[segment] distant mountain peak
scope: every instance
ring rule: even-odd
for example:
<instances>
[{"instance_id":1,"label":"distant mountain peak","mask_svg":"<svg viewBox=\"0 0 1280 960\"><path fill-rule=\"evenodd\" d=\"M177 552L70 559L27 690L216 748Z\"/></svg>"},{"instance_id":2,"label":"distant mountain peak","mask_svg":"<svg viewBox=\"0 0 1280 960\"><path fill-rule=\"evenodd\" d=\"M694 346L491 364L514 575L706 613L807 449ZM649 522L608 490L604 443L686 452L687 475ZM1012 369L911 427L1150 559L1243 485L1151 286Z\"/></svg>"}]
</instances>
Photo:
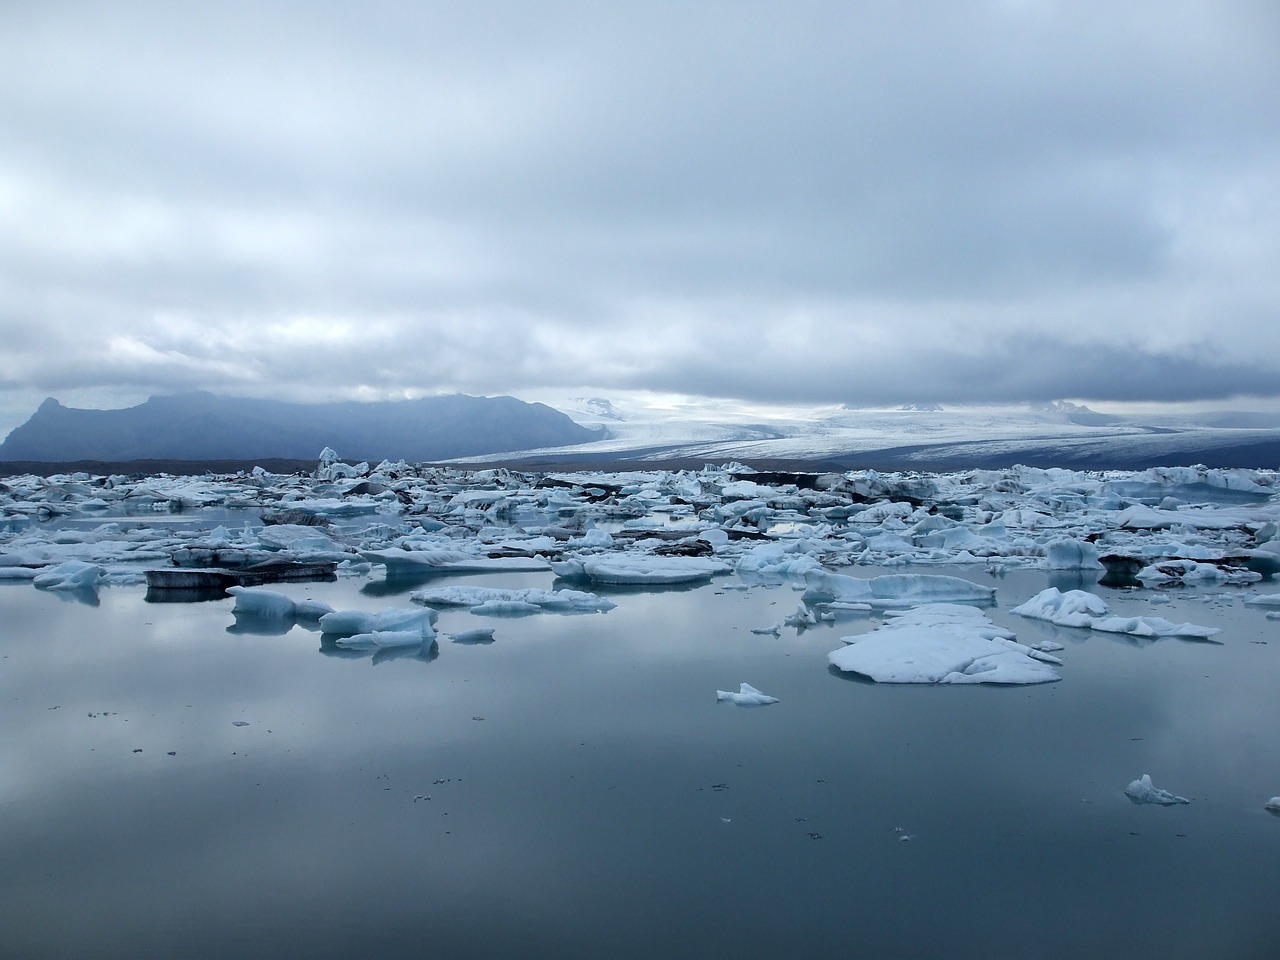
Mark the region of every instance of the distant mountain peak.
<instances>
[{"instance_id":1,"label":"distant mountain peak","mask_svg":"<svg viewBox=\"0 0 1280 960\"><path fill-rule=\"evenodd\" d=\"M606 419L621 421L626 419L609 399L600 397L579 397L572 399L574 403L579 404L583 413Z\"/></svg>"},{"instance_id":2,"label":"distant mountain peak","mask_svg":"<svg viewBox=\"0 0 1280 960\"><path fill-rule=\"evenodd\" d=\"M944 409L941 404L934 402L917 402L904 404L899 408L901 411L920 412L940 412Z\"/></svg>"},{"instance_id":3,"label":"distant mountain peak","mask_svg":"<svg viewBox=\"0 0 1280 960\"><path fill-rule=\"evenodd\" d=\"M401 401L307 404L216 396L206 391L154 397L142 404L121 410L70 409L50 397L27 422L12 431L0 446L0 460L58 462L157 459L183 460L314 459L317 451L329 445L360 459L441 460L545 447L567 446L599 439L599 435L552 408L507 397L476 397L458 394Z\"/></svg>"}]
</instances>

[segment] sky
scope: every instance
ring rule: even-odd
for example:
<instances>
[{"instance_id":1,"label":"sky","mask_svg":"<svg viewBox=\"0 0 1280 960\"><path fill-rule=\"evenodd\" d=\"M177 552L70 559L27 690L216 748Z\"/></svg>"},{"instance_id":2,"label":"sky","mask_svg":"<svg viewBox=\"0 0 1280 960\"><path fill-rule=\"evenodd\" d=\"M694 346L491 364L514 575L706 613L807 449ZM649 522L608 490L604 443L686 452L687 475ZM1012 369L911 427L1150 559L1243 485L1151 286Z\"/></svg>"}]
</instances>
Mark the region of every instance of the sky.
<instances>
[{"instance_id":1,"label":"sky","mask_svg":"<svg viewBox=\"0 0 1280 960\"><path fill-rule=\"evenodd\" d=\"M643 392L772 404L1023 403L1065 398L1097 404L1227 402L1254 408L1280 399L1280 6L1272 0L897 2L523 2L97 2L5 0L0 18L0 437L27 418L47 395L73 406L116 407L184 389L302 401L397 398L444 392L544 397Z\"/></svg>"}]
</instances>

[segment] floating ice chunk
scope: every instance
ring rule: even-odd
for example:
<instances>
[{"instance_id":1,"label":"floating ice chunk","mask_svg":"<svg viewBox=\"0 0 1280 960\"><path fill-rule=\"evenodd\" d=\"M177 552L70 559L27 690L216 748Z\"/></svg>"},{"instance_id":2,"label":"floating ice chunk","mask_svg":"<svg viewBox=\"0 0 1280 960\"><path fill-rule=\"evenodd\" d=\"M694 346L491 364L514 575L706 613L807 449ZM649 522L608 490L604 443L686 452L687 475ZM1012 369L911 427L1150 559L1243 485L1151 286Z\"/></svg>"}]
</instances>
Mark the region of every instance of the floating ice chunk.
<instances>
[{"instance_id":1,"label":"floating ice chunk","mask_svg":"<svg viewBox=\"0 0 1280 960\"><path fill-rule=\"evenodd\" d=\"M1280 815L1280 795L1272 798L1265 804L1264 809L1271 813Z\"/></svg>"},{"instance_id":2,"label":"floating ice chunk","mask_svg":"<svg viewBox=\"0 0 1280 960\"><path fill-rule=\"evenodd\" d=\"M803 603L799 603L794 613L785 617L783 623L787 626L791 626L800 630L807 627L816 626L818 622L818 618L812 610Z\"/></svg>"},{"instance_id":3,"label":"floating ice chunk","mask_svg":"<svg viewBox=\"0 0 1280 960\"><path fill-rule=\"evenodd\" d=\"M425 588L413 591L410 596L414 601L433 606L465 606L474 609L484 604L516 602L534 606L536 610L546 610L556 612L583 612L608 611L617 606L614 602L591 593L576 590L510 589L456 585L452 586Z\"/></svg>"},{"instance_id":4,"label":"floating ice chunk","mask_svg":"<svg viewBox=\"0 0 1280 960\"><path fill-rule=\"evenodd\" d=\"M1069 538L1061 538L1046 544L1046 565L1049 569L1062 570L1077 570L1099 569L1102 567L1097 549L1093 543Z\"/></svg>"},{"instance_id":5,"label":"floating ice chunk","mask_svg":"<svg viewBox=\"0 0 1280 960\"><path fill-rule=\"evenodd\" d=\"M1141 616L1129 617L1107 616L1108 606L1103 599L1085 591L1073 590L1064 593L1055 588L1048 588L1019 606L1012 608L1011 612L1028 618L1046 620L1060 626L1087 628L1103 632L1145 637L1181 637L1207 639L1221 632L1218 628L1204 627L1189 623L1176 624L1164 618Z\"/></svg>"},{"instance_id":6,"label":"floating ice chunk","mask_svg":"<svg viewBox=\"0 0 1280 960\"><path fill-rule=\"evenodd\" d=\"M1135 575L1145 586L1179 584L1191 582L1206 583L1219 583L1223 582L1239 584L1254 582L1262 579L1262 575L1248 569L1224 569L1212 563L1204 563L1189 559L1163 560L1143 568Z\"/></svg>"},{"instance_id":7,"label":"floating ice chunk","mask_svg":"<svg viewBox=\"0 0 1280 960\"><path fill-rule=\"evenodd\" d=\"M769 627L761 628L752 628L750 633L757 635L763 635L780 636L783 623L778 622Z\"/></svg>"},{"instance_id":8,"label":"floating ice chunk","mask_svg":"<svg viewBox=\"0 0 1280 960\"><path fill-rule=\"evenodd\" d=\"M324 602L311 599L295 601L294 618L300 620L317 621L322 617L335 611L332 606Z\"/></svg>"},{"instance_id":9,"label":"floating ice chunk","mask_svg":"<svg viewBox=\"0 0 1280 960\"><path fill-rule=\"evenodd\" d=\"M1280 607L1280 594L1269 594L1256 596L1249 598L1244 601L1246 605Z\"/></svg>"},{"instance_id":10,"label":"floating ice chunk","mask_svg":"<svg viewBox=\"0 0 1280 960\"><path fill-rule=\"evenodd\" d=\"M1222 631L1218 628L1206 627L1188 623L1176 624L1164 618L1156 617L1123 617L1114 616L1095 619L1091 625L1094 630L1102 632L1132 635L1142 637L1179 637L1209 639Z\"/></svg>"},{"instance_id":11,"label":"floating ice chunk","mask_svg":"<svg viewBox=\"0 0 1280 960\"><path fill-rule=\"evenodd\" d=\"M428 636L418 630L380 630L336 638L335 642L338 646L350 649L369 649L398 648L420 646L426 641L434 639L434 634Z\"/></svg>"},{"instance_id":12,"label":"floating ice chunk","mask_svg":"<svg viewBox=\"0 0 1280 960\"><path fill-rule=\"evenodd\" d=\"M33 580L37 576L41 574L41 570L37 568L18 566L6 566L0 565L0 581L10 580L8 581Z\"/></svg>"},{"instance_id":13,"label":"floating ice chunk","mask_svg":"<svg viewBox=\"0 0 1280 960\"><path fill-rule=\"evenodd\" d=\"M1187 798L1173 795L1169 791L1154 787L1150 775L1144 774L1140 779L1132 781L1125 789L1125 793L1134 804L1156 804L1165 806L1191 803Z\"/></svg>"},{"instance_id":14,"label":"floating ice chunk","mask_svg":"<svg viewBox=\"0 0 1280 960\"><path fill-rule=\"evenodd\" d=\"M418 631L420 638L432 638L435 634L433 625L438 615L435 610L428 608L391 608L373 613L358 610L336 611L319 617L320 628L324 633L345 636L350 636L364 633Z\"/></svg>"},{"instance_id":15,"label":"floating ice chunk","mask_svg":"<svg viewBox=\"0 0 1280 960\"><path fill-rule=\"evenodd\" d=\"M486 616L499 616L514 617L532 615L542 612L542 608L535 604L519 600L489 600L471 607L470 612L475 615Z\"/></svg>"},{"instance_id":16,"label":"floating ice chunk","mask_svg":"<svg viewBox=\"0 0 1280 960\"><path fill-rule=\"evenodd\" d=\"M549 569L548 561L541 557L499 557L493 558L446 547L439 547L416 550L408 550L394 547L382 550L361 551L361 556L372 562L385 564L388 578L394 579L433 571L474 572L511 572L544 571Z\"/></svg>"},{"instance_id":17,"label":"floating ice chunk","mask_svg":"<svg viewBox=\"0 0 1280 960\"><path fill-rule=\"evenodd\" d=\"M650 555L592 557L582 560L583 573L591 580L602 583L624 585L668 585L698 582L729 571L731 566L721 561L704 557L669 557Z\"/></svg>"},{"instance_id":18,"label":"floating ice chunk","mask_svg":"<svg viewBox=\"0 0 1280 960\"><path fill-rule=\"evenodd\" d=\"M493 643L494 639L494 627L478 628L458 632L450 635L453 643L472 645Z\"/></svg>"},{"instance_id":19,"label":"floating ice chunk","mask_svg":"<svg viewBox=\"0 0 1280 960\"><path fill-rule=\"evenodd\" d=\"M867 635L843 638L848 645L827 655L830 663L842 671L857 673L881 683L981 683L1026 684L1059 681L1060 675L1051 665L1062 663L1057 658L1014 641L1014 633L998 626L976 608L955 604L931 604L909 610Z\"/></svg>"},{"instance_id":20,"label":"floating ice chunk","mask_svg":"<svg viewBox=\"0 0 1280 960\"><path fill-rule=\"evenodd\" d=\"M963 603L986 604L994 602L995 588L978 585L960 577L920 574L895 574L869 578L860 578L821 571L810 571L805 577L808 587L803 595L803 601L810 603L844 601L868 604L875 608L908 607L924 603Z\"/></svg>"},{"instance_id":21,"label":"floating ice chunk","mask_svg":"<svg viewBox=\"0 0 1280 960\"><path fill-rule=\"evenodd\" d=\"M752 575L782 577L802 577L811 571L821 571L821 564L811 553L799 551L810 546L802 540L785 546L773 544L756 547L741 555L734 566L739 575L747 576Z\"/></svg>"},{"instance_id":22,"label":"floating ice chunk","mask_svg":"<svg viewBox=\"0 0 1280 960\"><path fill-rule=\"evenodd\" d=\"M1027 618L1045 620L1060 626L1089 628L1098 616L1106 615L1109 608L1103 599L1087 591L1071 590L1064 593L1051 586L1022 604L1012 608L1010 612Z\"/></svg>"},{"instance_id":23,"label":"floating ice chunk","mask_svg":"<svg viewBox=\"0 0 1280 960\"><path fill-rule=\"evenodd\" d=\"M749 684L744 682L740 686L740 691L735 693L726 691L717 690L717 701L728 700L739 706L760 706L779 702L778 698L766 695Z\"/></svg>"},{"instance_id":24,"label":"floating ice chunk","mask_svg":"<svg viewBox=\"0 0 1280 960\"><path fill-rule=\"evenodd\" d=\"M79 560L68 560L50 569L41 571L31 579L34 586L45 589L58 590L96 590L106 573L105 569L99 565Z\"/></svg>"},{"instance_id":25,"label":"floating ice chunk","mask_svg":"<svg viewBox=\"0 0 1280 960\"><path fill-rule=\"evenodd\" d=\"M286 619L295 617L296 607L295 601L283 593L258 587L232 586L225 591L236 599L231 613L238 615L277 619Z\"/></svg>"}]
</instances>

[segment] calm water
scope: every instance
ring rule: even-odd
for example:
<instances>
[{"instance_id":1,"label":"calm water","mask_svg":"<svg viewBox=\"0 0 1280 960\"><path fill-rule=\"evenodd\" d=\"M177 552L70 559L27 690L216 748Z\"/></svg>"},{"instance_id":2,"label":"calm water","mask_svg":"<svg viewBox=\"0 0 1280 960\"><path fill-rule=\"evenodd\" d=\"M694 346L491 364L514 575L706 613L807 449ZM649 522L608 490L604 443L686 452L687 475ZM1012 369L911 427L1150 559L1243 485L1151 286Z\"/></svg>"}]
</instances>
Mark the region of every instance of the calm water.
<instances>
[{"instance_id":1,"label":"calm water","mask_svg":"<svg viewBox=\"0 0 1280 960\"><path fill-rule=\"evenodd\" d=\"M1062 683L1022 688L886 686L829 673L824 655L875 622L861 617L778 638L750 634L794 611L799 595L786 586L625 592L609 614L492 619L446 610L441 632L493 625L494 644L459 645L442 636L437 657L375 660L331 650L303 626L272 634L234 621L230 602L149 604L143 587L104 588L96 607L22 585L0 584L0 957L716 957L729 955L939 957L1277 957L1280 953L1280 821L1261 808L1280 788L1280 624L1241 604L1244 591L1181 592L1157 607L1142 594L1100 590L1115 611L1225 626L1221 645L1168 640L1148 642L1049 627L1006 612L1052 582L1045 573L1015 573L995 581L966 568L936 570L999 585L995 618L1028 642L1051 638L1066 644ZM279 588L347 609L406 605L408 589L345 581ZM1132 805L1122 790L1141 773L1194 802L1175 808ZM746 680L782 702L747 710L714 699ZM545 575L454 578L492 586L548 586Z\"/></svg>"}]
</instances>

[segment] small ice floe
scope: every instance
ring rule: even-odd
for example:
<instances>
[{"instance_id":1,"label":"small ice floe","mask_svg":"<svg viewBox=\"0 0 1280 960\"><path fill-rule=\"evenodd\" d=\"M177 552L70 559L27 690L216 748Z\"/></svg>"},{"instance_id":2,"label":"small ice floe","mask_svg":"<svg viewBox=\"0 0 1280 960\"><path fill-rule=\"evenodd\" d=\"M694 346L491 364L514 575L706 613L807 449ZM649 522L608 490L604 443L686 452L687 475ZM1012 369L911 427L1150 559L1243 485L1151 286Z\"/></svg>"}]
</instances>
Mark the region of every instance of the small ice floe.
<instances>
[{"instance_id":1,"label":"small ice floe","mask_svg":"<svg viewBox=\"0 0 1280 960\"><path fill-rule=\"evenodd\" d=\"M989 604L994 602L995 588L980 585L959 577L922 574L894 574L868 578L861 578L812 570L805 575L807 586L802 599L807 603L830 603L834 601L864 603L879 609L914 606L931 603L960 603Z\"/></svg>"},{"instance_id":2,"label":"small ice floe","mask_svg":"<svg viewBox=\"0 0 1280 960\"><path fill-rule=\"evenodd\" d=\"M1248 598L1244 601L1246 605L1255 606L1272 607L1276 607L1280 608L1280 593L1274 594L1260 595Z\"/></svg>"},{"instance_id":3,"label":"small ice floe","mask_svg":"<svg viewBox=\"0 0 1280 960\"><path fill-rule=\"evenodd\" d=\"M783 621L784 625L793 627L799 630L814 626L819 622L817 617L813 611L803 603L800 603L794 613L785 617Z\"/></svg>"},{"instance_id":4,"label":"small ice floe","mask_svg":"<svg viewBox=\"0 0 1280 960\"><path fill-rule=\"evenodd\" d=\"M1280 816L1280 795L1272 798L1263 806L1265 810L1275 815Z\"/></svg>"},{"instance_id":5,"label":"small ice floe","mask_svg":"<svg viewBox=\"0 0 1280 960\"><path fill-rule=\"evenodd\" d=\"M467 572L514 572L545 571L550 569L547 559L540 557L492 557L446 547L412 550L395 547L382 550L365 550L360 555L370 562L384 564L388 579L409 578L434 571Z\"/></svg>"},{"instance_id":6,"label":"small ice floe","mask_svg":"<svg viewBox=\"0 0 1280 960\"><path fill-rule=\"evenodd\" d=\"M1176 796L1166 790L1154 787L1150 775L1144 774L1140 779L1132 781L1125 789L1125 793L1134 804L1154 804L1167 806L1179 804L1190 804L1187 798Z\"/></svg>"},{"instance_id":7,"label":"small ice floe","mask_svg":"<svg viewBox=\"0 0 1280 960\"><path fill-rule=\"evenodd\" d=\"M539 612L544 611L566 613L606 612L617 606L614 602L588 592L565 589L552 591L538 588L510 589L457 585L417 589L410 594L411 600L431 606L465 606L477 613L497 611L497 604L516 603L524 606L523 612Z\"/></svg>"},{"instance_id":8,"label":"small ice floe","mask_svg":"<svg viewBox=\"0 0 1280 960\"><path fill-rule=\"evenodd\" d=\"M490 627L466 630L451 634L450 638L453 643L472 645L491 644L494 640L494 628Z\"/></svg>"},{"instance_id":9,"label":"small ice floe","mask_svg":"<svg viewBox=\"0 0 1280 960\"><path fill-rule=\"evenodd\" d=\"M419 630L382 630L339 637L334 641L338 646L355 650L374 650L388 648L420 647L429 639Z\"/></svg>"},{"instance_id":10,"label":"small ice floe","mask_svg":"<svg viewBox=\"0 0 1280 960\"><path fill-rule=\"evenodd\" d=\"M648 585L657 586L696 583L730 571L730 564L708 557L691 557L647 555L611 555L607 557L591 557L581 561L581 575L594 582L619 585ZM564 576L560 569L555 568L557 575Z\"/></svg>"},{"instance_id":11,"label":"small ice floe","mask_svg":"<svg viewBox=\"0 0 1280 960\"><path fill-rule=\"evenodd\" d=\"M765 635L780 636L783 624L779 622L768 627L760 628L752 628L750 633L757 635Z\"/></svg>"},{"instance_id":12,"label":"small ice floe","mask_svg":"<svg viewBox=\"0 0 1280 960\"><path fill-rule=\"evenodd\" d=\"M434 624L438 614L431 608L389 608L376 613L354 610L331 612L319 618L320 629L326 634L344 637L387 632L413 632L417 634L419 641L433 639L435 635Z\"/></svg>"},{"instance_id":13,"label":"small ice floe","mask_svg":"<svg viewBox=\"0 0 1280 960\"><path fill-rule=\"evenodd\" d=\"M717 701L728 700L739 706L761 706L779 702L778 698L766 695L749 684L744 682L740 686L739 692L733 692L717 690Z\"/></svg>"},{"instance_id":14,"label":"small ice floe","mask_svg":"<svg viewBox=\"0 0 1280 960\"><path fill-rule=\"evenodd\" d=\"M1150 638L1173 637L1208 640L1222 631L1218 628L1206 627L1190 623L1176 623L1160 617L1141 616L1131 617L1108 616L1108 607L1105 601L1091 593L1079 590L1061 592L1052 586L1022 604L1011 609L1012 613L1032 619L1045 620L1060 626L1085 628L1103 632Z\"/></svg>"},{"instance_id":15,"label":"small ice floe","mask_svg":"<svg viewBox=\"0 0 1280 960\"><path fill-rule=\"evenodd\" d=\"M285 619L295 617L296 603L285 594L257 587L231 586L226 589L227 593L234 597L235 601L232 611L234 615Z\"/></svg>"},{"instance_id":16,"label":"small ice floe","mask_svg":"<svg viewBox=\"0 0 1280 960\"><path fill-rule=\"evenodd\" d=\"M857 673L883 683L977 683L1030 684L1056 681L1062 678L1054 666L1062 663L1056 657L1016 642L1014 633L998 626L976 608L955 604L930 604L909 610L868 634L842 638L848 645L827 655L830 663L841 671Z\"/></svg>"}]
</instances>

